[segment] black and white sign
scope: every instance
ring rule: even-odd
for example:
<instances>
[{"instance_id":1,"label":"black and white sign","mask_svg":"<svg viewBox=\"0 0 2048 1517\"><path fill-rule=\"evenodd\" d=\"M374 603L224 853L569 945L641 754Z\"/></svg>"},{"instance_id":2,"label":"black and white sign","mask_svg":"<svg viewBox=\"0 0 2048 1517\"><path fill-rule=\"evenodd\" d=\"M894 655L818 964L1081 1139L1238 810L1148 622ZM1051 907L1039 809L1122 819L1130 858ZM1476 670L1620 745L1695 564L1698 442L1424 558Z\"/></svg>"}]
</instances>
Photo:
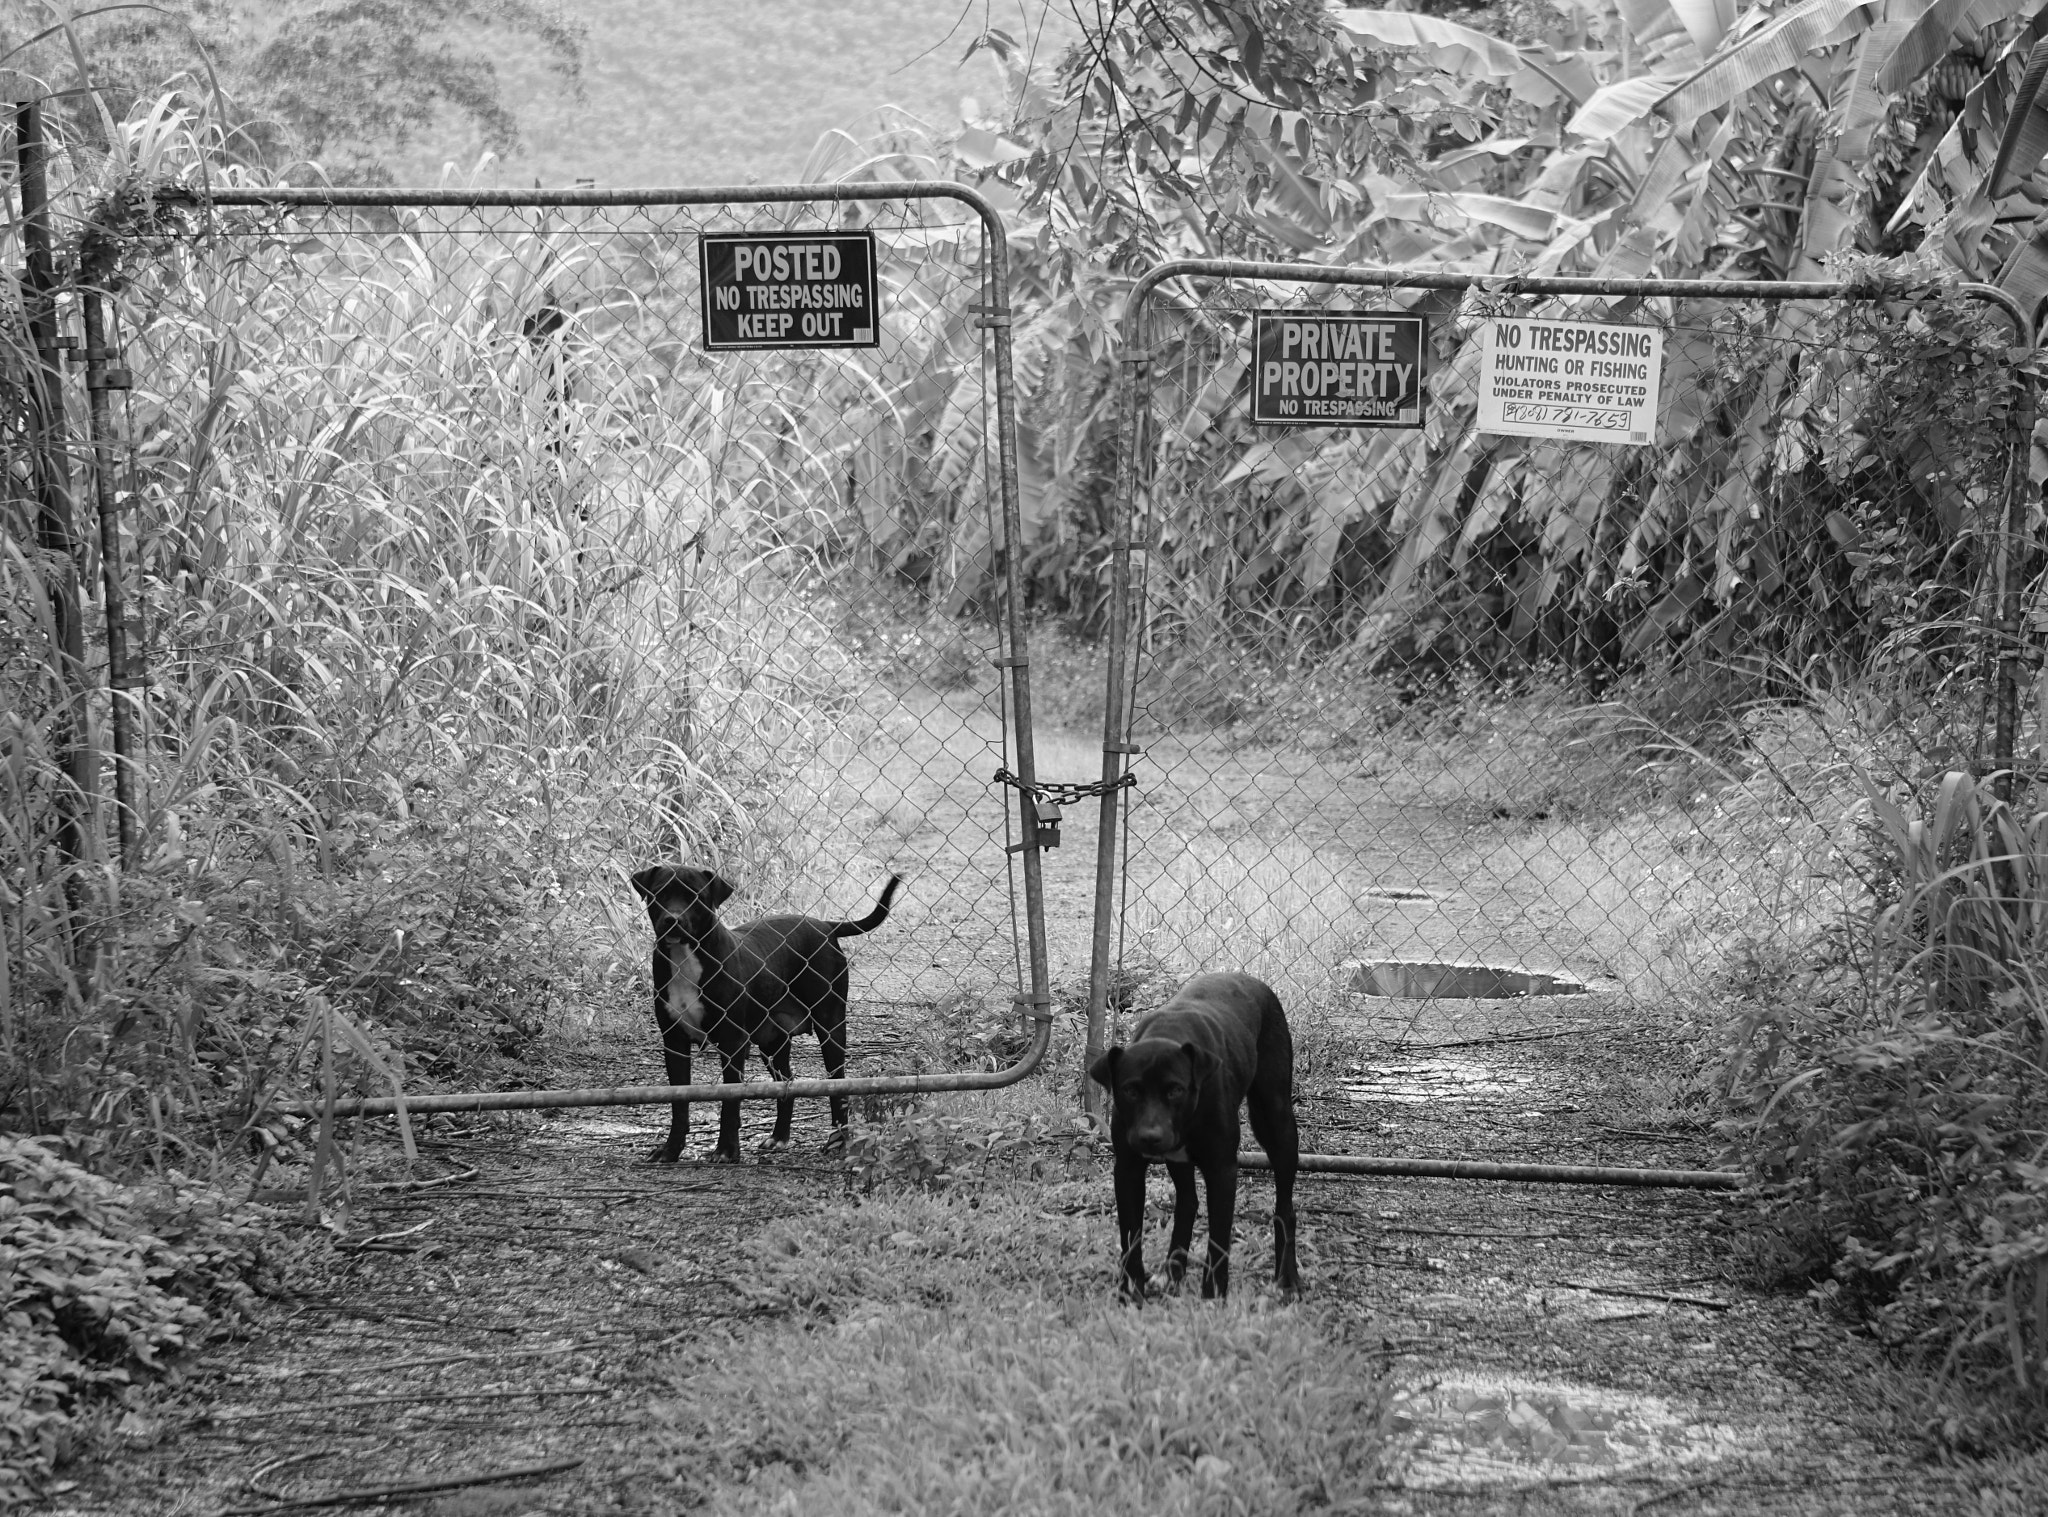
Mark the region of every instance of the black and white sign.
<instances>
[{"instance_id":1,"label":"black and white sign","mask_svg":"<svg viewBox=\"0 0 2048 1517\"><path fill-rule=\"evenodd\" d=\"M1256 313L1253 376L1252 419L1256 424L1360 427L1419 428L1423 425L1423 386L1426 357L1426 323L1424 317L1400 312L1335 312L1263 311Z\"/></svg>"},{"instance_id":2,"label":"black and white sign","mask_svg":"<svg viewBox=\"0 0 2048 1517\"><path fill-rule=\"evenodd\" d=\"M1482 326L1477 426L1481 432L1569 441L1648 445L1654 441L1660 391L1662 332L1654 327L1521 318L1487 318Z\"/></svg>"},{"instance_id":3,"label":"black and white sign","mask_svg":"<svg viewBox=\"0 0 2048 1517\"><path fill-rule=\"evenodd\" d=\"M878 289L874 238L871 233L707 233L700 238L701 313L705 345L710 350L873 347L878 345Z\"/></svg>"}]
</instances>

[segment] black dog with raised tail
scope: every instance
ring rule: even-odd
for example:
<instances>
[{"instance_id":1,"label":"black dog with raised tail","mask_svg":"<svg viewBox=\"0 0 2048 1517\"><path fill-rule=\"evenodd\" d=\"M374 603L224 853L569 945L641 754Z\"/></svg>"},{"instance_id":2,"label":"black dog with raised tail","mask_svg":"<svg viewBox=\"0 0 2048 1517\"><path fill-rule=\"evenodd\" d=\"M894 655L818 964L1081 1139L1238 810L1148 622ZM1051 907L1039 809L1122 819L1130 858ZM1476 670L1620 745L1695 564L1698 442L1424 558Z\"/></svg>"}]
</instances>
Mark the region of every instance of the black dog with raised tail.
<instances>
[{"instance_id":1,"label":"black dog with raised tail","mask_svg":"<svg viewBox=\"0 0 2048 1517\"><path fill-rule=\"evenodd\" d=\"M768 916L730 930L718 920L715 909L736 890L726 879L699 867L663 864L634 873L632 884L646 904L656 938L653 956L654 1008L671 1085L690 1084L692 1046L702 1042L720 1050L723 1084L742 1081L747 1047L754 1044L778 1080L791 1080L791 1039L808 1029L818 1037L828 1078L844 1078L849 970L839 939L872 931L886 920L901 878L891 875L871 913L856 921L832 921L797 915ZM740 1102L723 1101L714 1159L738 1161ZM669 1137L653 1156L658 1162L675 1163L683 1150L688 1130L688 1103L674 1103ZM789 1142L794 1100L779 1099L770 1148ZM836 1095L829 1100L836 1138L848 1122L848 1101Z\"/></svg>"}]
</instances>

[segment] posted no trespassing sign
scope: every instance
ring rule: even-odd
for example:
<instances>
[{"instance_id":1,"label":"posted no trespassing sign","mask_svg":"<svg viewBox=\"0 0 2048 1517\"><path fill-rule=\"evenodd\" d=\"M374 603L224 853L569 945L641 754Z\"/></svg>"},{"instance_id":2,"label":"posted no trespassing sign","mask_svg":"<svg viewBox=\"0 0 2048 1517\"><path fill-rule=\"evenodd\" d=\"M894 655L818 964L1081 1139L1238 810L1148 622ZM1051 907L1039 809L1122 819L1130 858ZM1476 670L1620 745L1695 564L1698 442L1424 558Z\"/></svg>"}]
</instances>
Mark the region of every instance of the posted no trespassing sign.
<instances>
[{"instance_id":1,"label":"posted no trespassing sign","mask_svg":"<svg viewBox=\"0 0 2048 1517\"><path fill-rule=\"evenodd\" d=\"M1477 425L1480 432L1571 441L1648 445L1655 439L1664 334L1655 327L1515 318L1488 318L1482 326Z\"/></svg>"}]
</instances>

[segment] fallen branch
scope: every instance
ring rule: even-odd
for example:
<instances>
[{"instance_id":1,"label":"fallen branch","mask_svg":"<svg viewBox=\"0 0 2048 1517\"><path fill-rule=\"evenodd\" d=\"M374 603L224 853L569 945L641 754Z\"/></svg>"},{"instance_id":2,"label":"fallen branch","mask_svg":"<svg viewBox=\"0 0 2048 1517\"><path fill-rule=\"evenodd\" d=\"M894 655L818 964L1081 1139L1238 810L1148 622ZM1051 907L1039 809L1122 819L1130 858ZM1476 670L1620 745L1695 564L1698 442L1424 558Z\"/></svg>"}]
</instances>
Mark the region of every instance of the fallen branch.
<instances>
[{"instance_id":1,"label":"fallen branch","mask_svg":"<svg viewBox=\"0 0 2048 1517\"><path fill-rule=\"evenodd\" d=\"M216 1517L260 1517L264 1514L297 1509L376 1503L398 1498L515 1480L537 1478L561 1473L579 1466L585 1461L580 1456L538 1464L433 1480L399 1482L376 1487L366 1487L332 1493L323 1496L289 1499L262 1506L233 1507L222 1509Z\"/></svg>"},{"instance_id":2,"label":"fallen branch","mask_svg":"<svg viewBox=\"0 0 2048 1517\"><path fill-rule=\"evenodd\" d=\"M1649 1139L1661 1142L1674 1142L1694 1140L1704 1135L1696 1133L1658 1132L1620 1127L1595 1122L1593 1125L1603 1131L1620 1135Z\"/></svg>"},{"instance_id":3,"label":"fallen branch","mask_svg":"<svg viewBox=\"0 0 2048 1517\"><path fill-rule=\"evenodd\" d=\"M362 1366L321 1366L298 1371L303 1376L377 1375L396 1371L463 1363L499 1363L562 1355L601 1347L603 1343L577 1343L568 1345L493 1353L454 1353Z\"/></svg>"},{"instance_id":4,"label":"fallen branch","mask_svg":"<svg viewBox=\"0 0 2048 1517\"><path fill-rule=\"evenodd\" d=\"M1724 1482L1726 1475L1717 1473L1700 1477L1669 1487L1662 1491L1651 1494L1634 1503L1629 1509L1628 1517L1632 1517L1662 1503L1695 1493Z\"/></svg>"},{"instance_id":5,"label":"fallen branch","mask_svg":"<svg viewBox=\"0 0 2048 1517\"><path fill-rule=\"evenodd\" d=\"M527 1330L521 1326L471 1322L399 1310L381 1312L352 1304L325 1299L301 1298L296 1304L300 1310L321 1310L366 1321L389 1325L406 1323L438 1327L454 1331L476 1331L517 1334Z\"/></svg>"},{"instance_id":6,"label":"fallen branch","mask_svg":"<svg viewBox=\"0 0 2048 1517\"><path fill-rule=\"evenodd\" d=\"M358 1241L337 1242L334 1246L337 1252L353 1252L377 1249L396 1251L393 1246L397 1240L415 1235L434 1225L437 1218L431 1217L425 1221L407 1229L377 1234Z\"/></svg>"},{"instance_id":7,"label":"fallen branch","mask_svg":"<svg viewBox=\"0 0 2048 1517\"><path fill-rule=\"evenodd\" d=\"M287 1403L279 1406L207 1414L195 1420L193 1426L208 1423L240 1423L296 1414L379 1406L460 1401L483 1401L571 1396L600 1396L611 1394L609 1387L592 1387L585 1389L556 1389L472 1392L428 1392L345 1398L314 1402Z\"/></svg>"},{"instance_id":8,"label":"fallen branch","mask_svg":"<svg viewBox=\"0 0 2048 1517\"><path fill-rule=\"evenodd\" d=\"M1581 1290L1597 1294L1682 1304L1718 1311L1730 1311L1735 1303L1677 1293L1648 1291L1617 1287L1609 1287L1567 1280L1551 1281L1556 1286Z\"/></svg>"},{"instance_id":9,"label":"fallen branch","mask_svg":"<svg viewBox=\"0 0 2048 1517\"><path fill-rule=\"evenodd\" d=\"M431 1180L419 1180L411 1179L371 1184L363 1188L375 1190L415 1191L431 1189L479 1178L480 1170L474 1167L459 1173Z\"/></svg>"}]
</instances>

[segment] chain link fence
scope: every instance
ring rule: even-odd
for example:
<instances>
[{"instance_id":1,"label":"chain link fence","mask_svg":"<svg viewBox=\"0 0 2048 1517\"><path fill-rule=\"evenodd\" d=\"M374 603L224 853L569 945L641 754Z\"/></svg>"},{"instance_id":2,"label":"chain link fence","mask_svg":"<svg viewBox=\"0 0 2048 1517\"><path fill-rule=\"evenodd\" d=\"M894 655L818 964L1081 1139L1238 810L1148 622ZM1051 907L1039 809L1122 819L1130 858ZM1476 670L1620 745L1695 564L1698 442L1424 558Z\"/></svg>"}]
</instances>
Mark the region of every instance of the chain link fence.
<instances>
[{"instance_id":1,"label":"chain link fence","mask_svg":"<svg viewBox=\"0 0 2048 1517\"><path fill-rule=\"evenodd\" d=\"M1515 1038L1655 1006L1666 1021L1759 980L1874 889L1855 817L1870 788L1904 797L1946 770L2007 771L2038 735L2014 716L2024 618L2010 543L2031 526L2018 314L1952 289L1668 285L1646 281L1513 280L1193 263L1148 273L1127 312L1119 535L1105 778L1132 782L1105 811L1121 857L1102 856L1090 1040L1115 1039L1126 1014L1196 968L1240 965L1274 982L1297 1021L1336 1018L1354 1033L1413 1050ZM1661 364L1653 424L1626 443L1505 435L1478 424L1482 369L1513 319L1618 327L1633 360L1612 364L1617 388ZM1424 327L1417 425L1260 425L1253 399L1278 392L1281 369L1256 338L1259 312L1308 324L1368 312ZM1309 349L1295 395L1370 393L1368 381Z\"/></svg>"},{"instance_id":2,"label":"chain link fence","mask_svg":"<svg viewBox=\"0 0 2048 1517\"><path fill-rule=\"evenodd\" d=\"M1028 1042L1013 1003L1045 999L1042 936L1011 774L1032 775L1017 718L1029 692L1003 563L1005 306L980 207L960 195L841 188L681 195L240 192L101 208L78 270L88 305L105 296L108 454L133 603L125 618L138 685L133 856L119 895L93 906L91 963L62 940L53 790L17 784L8 799L24 869L7 938L18 1005L74 998L108 1009L94 1036L117 1040L138 1017L171 1056L311 1079L305 1043L257 1058L268 1009L313 999L340 1019L347 1088L475 1080L480 1051L522 1060L541 1037L580 1027L596 1036L592 1075L657 1080L661 1056L646 1010L647 921L626 876L649 863L686 858L738 884L726 921L774 911L860 918L892 871L907 877L887 924L853 947L852 1073L1002 1067ZM700 331L700 239L717 232L826 232L872 236L880 305L853 347L708 352ZM33 640L28 597L14 596L17 641Z\"/></svg>"}]
</instances>

